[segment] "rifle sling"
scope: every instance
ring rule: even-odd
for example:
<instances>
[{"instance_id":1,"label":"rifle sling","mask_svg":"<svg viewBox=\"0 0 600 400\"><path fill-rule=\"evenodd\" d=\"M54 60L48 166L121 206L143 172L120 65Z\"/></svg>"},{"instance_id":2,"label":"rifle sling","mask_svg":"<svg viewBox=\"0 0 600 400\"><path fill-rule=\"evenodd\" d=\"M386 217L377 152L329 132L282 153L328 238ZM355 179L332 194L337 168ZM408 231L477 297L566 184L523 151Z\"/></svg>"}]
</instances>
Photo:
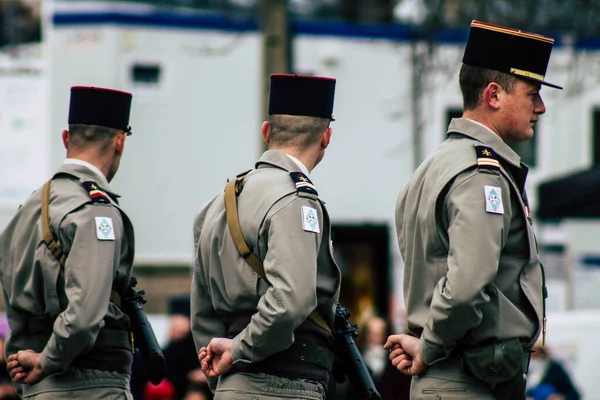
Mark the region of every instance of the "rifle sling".
<instances>
[{"instance_id":1,"label":"rifle sling","mask_svg":"<svg viewBox=\"0 0 600 400\"><path fill-rule=\"evenodd\" d=\"M240 224L237 206L237 197L240 192L241 183L245 176L250 171L246 171L230 181L226 184L224 198L227 223L237 249L240 255L250 266L266 283L270 285L265 272L263 264L252 251L245 240L243 236ZM315 310L308 316L320 326L331 333L331 329L322 316Z\"/></svg>"}]
</instances>

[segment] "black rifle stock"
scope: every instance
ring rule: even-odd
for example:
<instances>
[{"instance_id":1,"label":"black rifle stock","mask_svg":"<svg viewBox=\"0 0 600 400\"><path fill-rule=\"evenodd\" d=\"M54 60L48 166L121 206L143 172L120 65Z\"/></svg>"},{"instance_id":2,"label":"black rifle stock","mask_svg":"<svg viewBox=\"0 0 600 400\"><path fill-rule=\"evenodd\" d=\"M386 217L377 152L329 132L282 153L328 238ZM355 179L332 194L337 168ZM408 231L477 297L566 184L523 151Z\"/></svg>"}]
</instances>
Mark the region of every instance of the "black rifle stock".
<instances>
[{"instance_id":1,"label":"black rifle stock","mask_svg":"<svg viewBox=\"0 0 600 400\"><path fill-rule=\"evenodd\" d=\"M146 302L144 291L135 289L137 282L136 278L132 276L124 301L124 312L130 317L134 341L134 346L140 350L144 365L147 371L149 380L155 385L158 385L163 379L166 373L166 362L160 346L157 341L152 328L143 310L142 304Z\"/></svg>"},{"instance_id":2,"label":"black rifle stock","mask_svg":"<svg viewBox=\"0 0 600 400\"><path fill-rule=\"evenodd\" d=\"M345 369L345 371L353 386L364 395L364 400L378 400L382 399L366 366L363 358L356 346L354 339L359 335L355 332L359 327L355 324L351 325L348 320L351 315L345 308L338 304L336 308L332 332L335 338L338 354Z\"/></svg>"}]
</instances>

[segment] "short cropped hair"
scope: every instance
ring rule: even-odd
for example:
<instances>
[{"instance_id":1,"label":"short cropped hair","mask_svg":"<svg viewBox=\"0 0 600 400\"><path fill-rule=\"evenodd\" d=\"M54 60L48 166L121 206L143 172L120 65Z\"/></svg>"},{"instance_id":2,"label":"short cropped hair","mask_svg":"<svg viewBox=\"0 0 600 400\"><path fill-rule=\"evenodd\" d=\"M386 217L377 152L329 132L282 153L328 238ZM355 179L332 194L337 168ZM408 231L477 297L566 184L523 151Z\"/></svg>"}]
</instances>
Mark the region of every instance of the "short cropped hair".
<instances>
[{"instance_id":1,"label":"short cropped hair","mask_svg":"<svg viewBox=\"0 0 600 400\"><path fill-rule=\"evenodd\" d=\"M480 103L483 90L491 83L494 82L501 86L508 94L512 91L518 78L513 75L507 73L469 65L463 64L460 71L459 78L459 83L463 99L463 110L474 110Z\"/></svg>"},{"instance_id":2,"label":"short cropped hair","mask_svg":"<svg viewBox=\"0 0 600 400\"><path fill-rule=\"evenodd\" d=\"M293 146L301 149L305 149L318 142L321 138L323 134L330 124L330 119L318 117L276 114L270 116L270 140L271 144L278 145Z\"/></svg>"},{"instance_id":3,"label":"short cropped hair","mask_svg":"<svg viewBox=\"0 0 600 400\"><path fill-rule=\"evenodd\" d=\"M81 149L88 148L92 146L98 146L101 152L103 152L107 150L112 140L121 130L102 126L79 124L70 124L69 129L70 137L68 146Z\"/></svg>"}]
</instances>

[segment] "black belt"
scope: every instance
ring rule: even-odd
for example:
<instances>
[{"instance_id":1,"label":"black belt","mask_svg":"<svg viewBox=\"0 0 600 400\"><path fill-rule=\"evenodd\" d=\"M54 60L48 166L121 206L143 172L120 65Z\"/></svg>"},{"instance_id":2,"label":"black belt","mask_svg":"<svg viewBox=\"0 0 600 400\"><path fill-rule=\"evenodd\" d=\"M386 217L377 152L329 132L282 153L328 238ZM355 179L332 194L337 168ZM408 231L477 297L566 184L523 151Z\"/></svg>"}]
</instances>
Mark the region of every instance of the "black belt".
<instances>
[{"instance_id":1,"label":"black belt","mask_svg":"<svg viewBox=\"0 0 600 400\"><path fill-rule=\"evenodd\" d=\"M94 344L94 348L102 349L109 348L122 348L133 352L133 340L130 332L122 330L103 328L98 333L96 340ZM34 340L38 340L41 342L47 342L48 338L52 333L37 333L30 335Z\"/></svg>"},{"instance_id":2,"label":"black belt","mask_svg":"<svg viewBox=\"0 0 600 400\"><path fill-rule=\"evenodd\" d=\"M335 361L335 354L326 348L310 343L294 342L289 348L273 356L284 360L308 363L331 371L332 368Z\"/></svg>"},{"instance_id":3,"label":"black belt","mask_svg":"<svg viewBox=\"0 0 600 400\"><path fill-rule=\"evenodd\" d=\"M101 349L104 348L124 348L133 351L133 338L131 333L123 330L112 329L108 328L102 328L98 333L94 346Z\"/></svg>"},{"instance_id":4,"label":"black belt","mask_svg":"<svg viewBox=\"0 0 600 400\"><path fill-rule=\"evenodd\" d=\"M111 323L99 330L94 346L96 348L124 348L133 351L133 339L131 333L126 329L121 327L117 324ZM33 317L28 322L28 327L32 337L45 343L52 334L54 321L48 318L42 317Z\"/></svg>"},{"instance_id":5,"label":"black belt","mask_svg":"<svg viewBox=\"0 0 600 400\"><path fill-rule=\"evenodd\" d=\"M261 361L249 364L241 368L235 368L233 372L261 373L293 379L307 379L327 383L335 360L335 354L331 351L323 347L311 343L295 342L289 348L281 352L275 354Z\"/></svg>"}]
</instances>

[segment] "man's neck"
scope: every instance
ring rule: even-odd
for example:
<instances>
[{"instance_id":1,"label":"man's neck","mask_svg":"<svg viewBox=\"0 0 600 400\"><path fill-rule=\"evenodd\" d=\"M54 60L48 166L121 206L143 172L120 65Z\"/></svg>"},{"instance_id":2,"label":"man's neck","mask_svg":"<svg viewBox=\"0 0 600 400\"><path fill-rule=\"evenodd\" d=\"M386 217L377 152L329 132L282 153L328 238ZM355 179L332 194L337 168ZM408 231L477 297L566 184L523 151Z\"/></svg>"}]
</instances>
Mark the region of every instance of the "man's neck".
<instances>
[{"instance_id":1,"label":"man's neck","mask_svg":"<svg viewBox=\"0 0 600 400\"><path fill-rule=\"evenodd\" d=\"M309 173L312 172L315 165L316 159L312 154L311 150L301 152L294 148L279 147L281 148L270 148L270 150L275 150L280 151L294 158L299 161L305 166Z\"/></svg>"},{"instance_id":2,"label":"man's neck","mask_svg":"<svg viewBox=\"0 0 600 400\"><path fill-rule=\"evenodd\" d=\"M466 110L463 114L463 119L467 119L480 125L484 127L496 135L502 138L500 134L493 123L493 122L483 116L479 113L475 111L470 111Z\"/></svg>"},{"instance_id":3,"label":"man's neck","mask_svg":"<svg viewBox=\"0 0 600 400\"><path fill-rule=\"evenodd\" d=\"M288 154L286 154L300 169L304 174L309 175L310 173L307 167L299 160L293 156Z\"/></svg>"},{"instance_id":4,"label":"man's neck","mask_svg":"<svg viewBox=\"0 0 600 400\"><path fill-rule=\"evenodd\" d=\"M67 151L67 160L77 160L86 164L93 166L92 171L94 168L102 174L106 179L110 168L110 163L107 161L100 158L91 156L85 153L79 153L73 154Z\"/></svg>"}]
</instances>

